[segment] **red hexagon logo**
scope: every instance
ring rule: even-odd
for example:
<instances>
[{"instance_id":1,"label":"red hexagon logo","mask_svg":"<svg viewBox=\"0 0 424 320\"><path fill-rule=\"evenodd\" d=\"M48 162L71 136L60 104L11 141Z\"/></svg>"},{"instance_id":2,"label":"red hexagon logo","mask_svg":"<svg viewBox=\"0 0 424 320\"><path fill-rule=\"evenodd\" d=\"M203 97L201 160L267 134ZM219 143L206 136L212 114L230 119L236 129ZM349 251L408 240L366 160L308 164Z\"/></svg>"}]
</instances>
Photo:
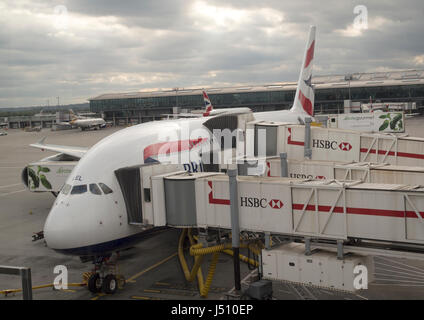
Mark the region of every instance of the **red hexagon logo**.
<instances>
[{"instance_id":1,"label":"red hexagon logo","mask_svg":"<svg viewBox=\"0 0 424 320\"><path fill-rule=\"evenodd\" d=\"M343 151L350 151L352 149L352 145L348 142L342 142L339 144L339 148Z\"/></svg>"},{"instance_id":2,"label":"red hexagon logo","mask_svg":"<svg viewBox=\"0 0 424 320\"><path fill-rule=\"evenodd\" d=\"M270 204L271 208L276 209L281 209L283 206L284 205L283 202L277 199L273 199L269 202L269 206Z\"/></svg>"}]
</instances>

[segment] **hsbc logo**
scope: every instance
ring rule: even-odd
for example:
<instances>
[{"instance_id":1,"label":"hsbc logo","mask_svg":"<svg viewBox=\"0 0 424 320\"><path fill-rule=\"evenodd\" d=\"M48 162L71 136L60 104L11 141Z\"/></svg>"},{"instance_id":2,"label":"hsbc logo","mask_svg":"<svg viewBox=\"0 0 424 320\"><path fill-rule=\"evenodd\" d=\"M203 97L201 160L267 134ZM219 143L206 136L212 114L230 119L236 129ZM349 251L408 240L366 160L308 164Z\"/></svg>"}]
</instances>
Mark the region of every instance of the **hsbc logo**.
<instances>
[{"instance_id":1,"label":"hsbc logo","mask_svg":"<svg viewBox=\"0 0 424 320\"><path fill-rule=\"evenodd\" d=\"M352 145L348 142L344 142L338 143L337 141L333 141L316 139L312 139L312 146L313 148L317 148L330 150L337 150L339 149L343 151L349 151L352 149Z\"/></svg>"},{"instance_id":2,"label":"hsbc logo","mask_svg":"<svg viewBox=\"0 0 424 320\"><path fill-rule=\"evenodd\" d=\"M269 203L270 207L274 209L281 209L283 206L284 205L283 202L277 199L272 199Z\"/></svg>"},{"instance_id":3,"label":"hsbc logo","mask_svg":"<svg viewBox=\"0 0 424 320\"><path fill-rule=\"evenodd\" d=\"M343 151L350 151L352 149L352 145L350 143L346 142L342 142L339 144L339 148Z\"/></svg>"},{"instance_id":4,"label":"hsbc logo","mask_svg":"<svg viewBox=\"0 0 424 320\"><path fill-rule=\"evenodd\" d=\"M291 172L293 173L289 173L289 177L291 178L302 179L326 179L326 177L321 175L313 176L315 175L300 173L295 173Z\"/></svg>"},{"instance_id":5,"label":"hsbc logo","mask_svg":"<svg viewBox=\"0 0 424 320\"><path fill-rule=\"evenodd\" d=\"M273 199L269 201L265 198L247 197L241 197L241 206L243 207L256 208L266 208L269 206L274 209L281 209L284 205L282 201L278 199Z\"/></svg>"}]
</instances>

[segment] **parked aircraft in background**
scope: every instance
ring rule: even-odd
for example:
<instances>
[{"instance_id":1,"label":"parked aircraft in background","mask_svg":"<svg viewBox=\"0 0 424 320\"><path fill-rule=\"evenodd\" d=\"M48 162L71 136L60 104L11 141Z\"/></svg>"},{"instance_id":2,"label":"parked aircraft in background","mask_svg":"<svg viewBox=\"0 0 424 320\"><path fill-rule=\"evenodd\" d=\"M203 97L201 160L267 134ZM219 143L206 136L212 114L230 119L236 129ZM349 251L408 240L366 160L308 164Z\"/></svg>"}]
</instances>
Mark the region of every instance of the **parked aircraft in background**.
<instances>
[{"instance_id":1,"label":"parked aircraft in background","mask_svg":"<svg viewBox=\"0 0 424 320\"><path fill-rule=\"evenodd\" d=\"M102 118L97 118L85 117L78 115L75 114L71 108L70 112L71 116L71 120L69 123L74 126L76 126L82 129L83 131L89 129L93 128L96 129L104 128L106 125L106 121Z\"/></svg>"}]
</instances>

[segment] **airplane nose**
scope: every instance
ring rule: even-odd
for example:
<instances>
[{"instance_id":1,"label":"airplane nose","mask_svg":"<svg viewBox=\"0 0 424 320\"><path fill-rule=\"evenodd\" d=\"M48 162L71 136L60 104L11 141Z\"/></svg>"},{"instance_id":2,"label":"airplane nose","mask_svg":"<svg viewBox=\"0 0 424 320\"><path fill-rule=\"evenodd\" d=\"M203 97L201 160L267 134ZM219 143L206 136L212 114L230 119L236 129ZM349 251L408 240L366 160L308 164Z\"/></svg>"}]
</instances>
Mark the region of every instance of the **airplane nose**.
<instances>
[{"instance_id":1,"label":"airplane nose","mask_svg":"<svg viewBox=\"0 0 424 320\"><path fill-rule=\"evenodd\" d=\"M93 252L97 249L97 245L108 241L116 230L115 226L119 223L113 215L109 221L102 214L109 203L101 203L95 198L97 207L94 207L92 202L88 199L78 198L78 202L66 197L62 197L57 199L50 212L45 222L44 229L44 237L48 247L58 252L73 255L86 255ZM122 223L118 225L121 227Z\"/></svg>"},{"instance_id":2,"label":"airplane nose","mask_svg":"<svg viewBox=\"0 0 424 320\"><path fill-rule=\"evenodd\" d=\"M44 236L47 246L52 249L59 250L69 248L71 244L72 235L69 229L72 225L68 218L66 214L63 210L60 211L55 208L53 208L50 212L45 222L44 229Z\"/></svg>"}]
</instances>

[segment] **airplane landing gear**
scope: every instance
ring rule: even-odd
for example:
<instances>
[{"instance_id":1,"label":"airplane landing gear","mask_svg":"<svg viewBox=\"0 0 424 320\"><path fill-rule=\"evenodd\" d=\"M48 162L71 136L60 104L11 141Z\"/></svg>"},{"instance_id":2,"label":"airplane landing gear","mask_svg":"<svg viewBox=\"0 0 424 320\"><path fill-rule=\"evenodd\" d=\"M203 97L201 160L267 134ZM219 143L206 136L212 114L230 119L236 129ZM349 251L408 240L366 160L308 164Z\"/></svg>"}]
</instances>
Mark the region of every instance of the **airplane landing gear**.
<instances>
[{"instance_id":1,"label":"airplane landing gear","mask_svg":"<svg viewBox=\"0 0 424 320\"><path fill-rule=\"evenodd\" d=\"M125 278L119 272L117 261L119 257L119 253L117 253L115 257L111 256L105 257L97 257L93 259L94 267L93 271L85 275L89 291L93 293L97 293L102 292L108 294L112 294L116 292L118 288L122 288L125 284Z\"/></svg>"},{"instance_id":2,"label":"airplane landing gear","mask_svg":"<svg viewBox=\"0 0 424 320\"><path fill-rule=\"evenodd\" d=\"M87 282L87 286L90 292L95 293L101 292L102 286L102 281L99 274L97 273L92 273L89 278Z\"/></svg>"},{"instance_id":3,"label":"airplane landing gear","mask_svg":"<svg viewBox=\"0 0 424 320\"><path fill-rule=\"evenodd\" d=\"M103 279L102 288L103 292L108 294L112 294L115 293L118 287L118 283L117 279L114 275L110 274Z\"/></svg>"}]
</instances>

